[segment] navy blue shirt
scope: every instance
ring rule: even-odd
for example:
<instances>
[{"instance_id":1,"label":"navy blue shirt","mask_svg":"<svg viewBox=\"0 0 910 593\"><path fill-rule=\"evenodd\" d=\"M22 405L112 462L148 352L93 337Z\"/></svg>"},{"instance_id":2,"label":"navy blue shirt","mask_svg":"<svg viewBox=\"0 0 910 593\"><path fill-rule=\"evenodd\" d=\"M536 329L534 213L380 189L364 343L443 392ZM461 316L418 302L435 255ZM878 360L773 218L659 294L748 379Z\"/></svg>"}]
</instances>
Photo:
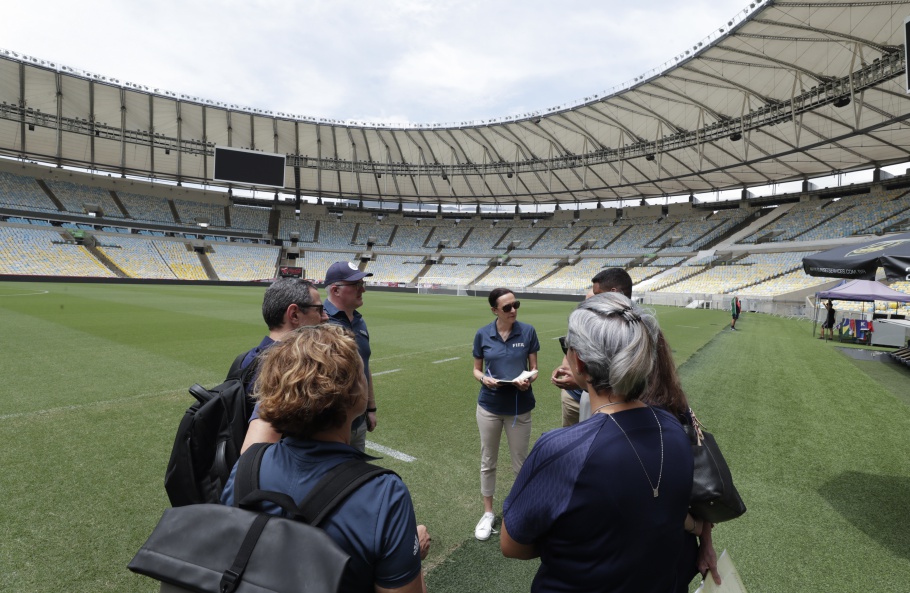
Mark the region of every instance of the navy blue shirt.
<instances>
[{"instance_id":1,"label":"navy blue shirt","mask_svg":"<svg viewBox=\"0 0 910 593\"><path fill-rule=\"evenodd\" d=\"M362 315L356 309L353 313L353 320L350 320L345 312L339 309L330 301L327 298L323 303L324 309L329 318L328 322L344 327L352 332L355 338L357 344L358 350L363 362L364 370L368 383L371 384L371 375L369 367L369 361L371 354L371 349L369 339L369 333L365 322ZM352 429L358 428L366 419L366 414L355 419L352 425Z\"/></svg>"},{"instance_id":2,"label":"navy blue shirt","mask_svg":"<svg viewBox=\"0 0 910 593\"><path fill-rule=\"evenodd\" d=\"M668 593L676 589L678 559L683 549L684 523L692 487L693 463L690 443L678 420L664 410L644 407L617 412L612 419L601 413L579 424L545 433L535 444L503 505L503 520L513 541L538 547L542 563L532 584L531 592L558 592L607 591L614 593ZM651 484L656 484L660 475L659 496L654 497ZM660 432L655 417L660 421Z\"/></svg>"},{"instance_id":3,"label":"navy blue shirt","mask_svg":"<svg viewBox=\"0 0 910 593\"><path fill-rule=\"evenodd\" d=\"M271 337L265 336L259 345L255 348L249 351L244 358L241 364L241 368L244 369L249 366L258 355L272 346L276 342ZM252 387L258 377L259 369L258 367L245 385L245 390L248 395L252 395L253 392ZM257 413L255 417L259 417Z\"/></svg>"},{"instance_id":4,"label":"navy blue shirt","mask_svg":"<svg viewBox=\"0 0 910 593\"><path fill-rule=\"evenodd\" d=\"M373 593L375 584L387 588L400 588L419 577L421 564L413 504L407 487L396 474L384 474L370 480L358 488L327 517L319 526L352 558L343 576L340 590L352 593ZM346 444L287 437L268 448L263 458L259 477L261 489L289 494L298 505L317 482L334 466L352 459L372 459ZM236 464L220 498L224 505L233 505ZM262 510L274 514L284 514L279 507L265 503Z\"/></svg>"},{"instance_id":5,"label":"navy blue shirt","mask_svg":"<svg viewBox=\"0 0 910 593\"><path fill-rule=\"evenodd\" d=\"M515 321L507 339L503 340L499 334L494 321L478 330L475 336L473 348L473 358L484 360L485 374L501 380L512 380L528 368L528 356L541 350L535 329L530 325ZM488 412L499 415L519 415L530 411L536 406L532 387L523 392L510 383L493 389L481 385L478 404Z\"/></svg>"},{"instance_id":6,"label":"navy blue shirt","mask_svg":"<svg viewBox=\"0 0 910 593\"><path fill-rule=\"evenodd\" d=\"M585 391L581 389L566 389L567 394L571 397L577 402L580 402L581 394Z\"/></svg>"},{"instance_id":7,"label":"navy blue shirt","mask_svg":"<svg viewBox=\"0 0 910 593\"><path fill-rule=\"evenodd\" d=\"M356 309L353 313L353 320L350 320L345 312L340 310L330 301L327 298L323 303L325 311L329 318L328 322L344 327L352 332L356 341L359 353L362 359L366 376L369 381L371 375L369 367L369 361L371 354L371 350L367 326L361 314Z\"/></svg>"}]
</instances>

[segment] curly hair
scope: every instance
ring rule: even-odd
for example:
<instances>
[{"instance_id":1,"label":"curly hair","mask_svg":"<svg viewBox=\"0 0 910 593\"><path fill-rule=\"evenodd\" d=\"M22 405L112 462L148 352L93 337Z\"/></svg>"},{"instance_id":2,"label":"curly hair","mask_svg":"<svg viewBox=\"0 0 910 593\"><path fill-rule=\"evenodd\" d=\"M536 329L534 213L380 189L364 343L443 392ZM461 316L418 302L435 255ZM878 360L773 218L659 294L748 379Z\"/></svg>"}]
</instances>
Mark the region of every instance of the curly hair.
<instances>
[{"instance_id":1,"label":"curly hair","mask_svg":"<svg viewBox=\"0 0 910 593\"><path fill-rule=\"evenodd\" d=\"M323 324L318 326L301 327L291 332L265 352L255 389L255 396L259 401L259 416L281 434L299 438L307 438L321 431L340 427L346 422L350 409L365 405L367 394L363 364L354 337L348 330L333 324Z\"/></svg>"}]
</instances>

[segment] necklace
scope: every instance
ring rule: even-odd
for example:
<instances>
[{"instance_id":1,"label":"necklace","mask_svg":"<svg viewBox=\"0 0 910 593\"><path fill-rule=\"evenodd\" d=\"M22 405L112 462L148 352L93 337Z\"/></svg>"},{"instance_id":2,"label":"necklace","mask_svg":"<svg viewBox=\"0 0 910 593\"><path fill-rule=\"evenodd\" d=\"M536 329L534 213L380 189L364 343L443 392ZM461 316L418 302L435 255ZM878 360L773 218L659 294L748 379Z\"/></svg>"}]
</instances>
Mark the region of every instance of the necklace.
<instances>
[{"instance_id":1,"label":"necklace","mask_svg":"<svg viewBox=\"0 0 910 593\"><path fill-rule=\"evenodd\" d=\"M661 458L659 474L656 486L653 483L638 453L627 434L612 414L607 414L613 421L623 434L639 461L651 488L654 498L658 497L659 493L659 488L662 477L662 471L664 463L664 448L662 434L662 427L653 409L654 408L650 408L658 425L661 448Z\"/></svg>"},{"instance_id":2,"label":"necklace","mask_svg":"<svg viewBox=\"0 0 910 593\"><path fill-rule=\"evenodd\" d=\"M592 411L592 415L596 413L600 410L604 408L609 406L618 405L622 403L627 403L625 402L619 401L617 402L610 402L602 405Z\"/></svg>"}]
</instances>

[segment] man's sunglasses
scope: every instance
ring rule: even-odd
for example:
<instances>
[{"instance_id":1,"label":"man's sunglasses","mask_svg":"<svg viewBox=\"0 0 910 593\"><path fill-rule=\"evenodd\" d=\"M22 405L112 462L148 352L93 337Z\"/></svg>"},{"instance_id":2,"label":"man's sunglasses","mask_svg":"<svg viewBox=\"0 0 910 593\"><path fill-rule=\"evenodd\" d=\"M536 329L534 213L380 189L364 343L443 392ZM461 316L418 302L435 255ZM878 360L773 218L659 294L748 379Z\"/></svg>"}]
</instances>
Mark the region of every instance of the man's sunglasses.
<instances>
[{"instance_id":1,"label":"man's sunglasses","mask_svg":"<svg viewBox=\"0 0 910 593\"><path fill-rule=\"evenodd\" d=\"M513 309L513 308L517 311L520 307L521 303L517 300L513 302L502 306L502 311L506 313L510 313Z\"/></svg>"},{"instance_id":2,"label":"man's sunglasses","mask_svg":"<svg viewBox=\"0 0 910 593\"><path fill-rule=\"evenodd\" d=\"M564 336L558 338L560 346L561 346L562 350L564 353L564 355L567 355L568 347L566 341L566 337Z\"/></svg>"},{"instance_id":3,"label":"man's sunglasses","mask_svg":"<svg viewBox=\"0 0 910 593\"><path fill-rule=\"evenodd\" d=\"M320 304L319 305L309 304L298 304L299 309L300 308L312 308L317 309L319 314L321 315L324 311L324 305Z\"/></svg>"}]
</instances>

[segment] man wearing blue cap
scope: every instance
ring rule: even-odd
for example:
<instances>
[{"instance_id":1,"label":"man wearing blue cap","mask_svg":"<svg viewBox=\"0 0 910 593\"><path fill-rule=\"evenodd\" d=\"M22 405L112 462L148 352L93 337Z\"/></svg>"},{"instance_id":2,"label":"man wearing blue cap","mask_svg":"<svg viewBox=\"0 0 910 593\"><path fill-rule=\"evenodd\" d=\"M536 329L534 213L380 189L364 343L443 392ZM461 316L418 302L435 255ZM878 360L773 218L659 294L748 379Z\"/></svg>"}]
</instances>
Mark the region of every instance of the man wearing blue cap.
<instances>
[{"instance_id":1,"label":"man wearing blue cap","mask_svg":"<svg viewBox=\"0 0 910 593\"><path fill-rule=\"evenodd\" d=\"M322 308L328 317L327 322L343 326L353 333L362 359L368 387L367 411L353 422L351 432L351 445L361 451L365 451L366 433L376 428L376 406L369 363L371 352L368 329L362 315L356 310L363 305L364 278L373 274L360 271L355 264L347 262L337 262L332 264L326 273L325 280L327 299L322 302ZM242 448L244 452L251 444L259 442L276 442L282 437L268 423L258 418L258 414L254 413Z\"/></svg>"},{"instance_id":2,"label":"man wearing blue cap","mask_svg":"<svg viewBox=\"0 0 910 593\"><path fill-rule=\"evenodd\" d=\"M359 270L355 264L350 262L334 262L326 272L325 281L327 296L324 307L329 318L328 321L349 329L354 335L363 364L368 386L368 400L366 413L352 423L351 445L361 451L365 451L366 432L375 430L376 424L376 406L372 378L369 366L371 351L367 326L361 314L356 310L363 305L363 294L365 290L364 278L374 274Z\"/></svg>"}]
</instances>

